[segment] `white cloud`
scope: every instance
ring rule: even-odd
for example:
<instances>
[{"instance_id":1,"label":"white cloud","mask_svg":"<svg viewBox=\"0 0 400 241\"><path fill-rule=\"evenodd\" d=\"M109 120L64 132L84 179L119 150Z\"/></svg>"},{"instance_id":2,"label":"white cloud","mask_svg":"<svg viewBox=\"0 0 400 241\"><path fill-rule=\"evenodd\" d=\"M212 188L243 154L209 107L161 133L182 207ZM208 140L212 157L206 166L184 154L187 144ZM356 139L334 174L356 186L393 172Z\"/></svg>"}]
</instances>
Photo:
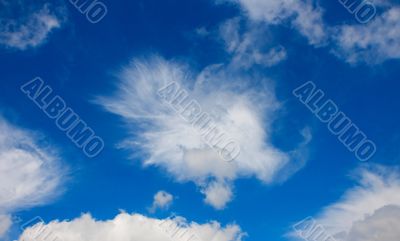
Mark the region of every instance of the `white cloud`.
<instances>
[{"instance_id":1,"label":"white cloud","mask_svg":"<svg viewBox=\"0 0 400 241\"><path fill-rule=\"evenodd\" d=\"M400 237L400 206L386 206L380 209L379 209L372 215L367 217L362 221L356 222L352 227L347 237L347 241L398 241Z\"/></svg>"},{"instance_id":2,"label":"white cloud","mask_svg":"<svg viewBox=\"0 0 400 241\"><path fill-rule=\"evenodd\" d=\"M154 196L153 204L152 205L150 209L149 208L150 212L154 212L158 209L165 209L169 208L172 204L174 199L173 195L167 192L163 191L158 191Z\"/></svg>"},{"instance_id":3,"label":"white cloud","mask_svg":"<svg viewBox=\"0 0 400 241\"><path fill-rule=\"evenodd\" d=\"M308 39L309 43L317 46L325 44L326 39L327 35L326 27L322 18L323 12L320 7L316 7L311 4L312 1L296 1L289 4L293 4L296 17L292 21L293 26L304 36Z\"/></svg>"},{"instance_id":4,"label":"white cloud","mask_svg":"<svg viewBox=\"0 0 400 241\"><path fill-rule=\"evenodd\" d=\"M236 68L242 68L247 69L256 64L268 67L275 65L286 59L286 50L281 46L277 46L271 47L269 42L268 35L263 31L263 27L253 23L245 23L248 25L244 31L244 33L241 33L240 18L235 18L227 21L221 25L219 33L225 44L227 52L233 55L232 56L231 65Z\"/></svg>"},{"instance_id":5,"label":"white cloud","mask_svg":"<svg viewBox=\"0 0 400 241\"><path fill-rule=\"evenodd\" d=\"M287 0L275 1L277 0L230 0L240 4L246 12L249 18L253 20L270 24L282 24L286 22L291 22L293 27L294 27L303 35L308 39L309 43L318 45L323 43L326 37L326 34L324 30L324 23L322 17L323 10L318 6L314 6L313 1Z\"/></svg>"},{"instance_id":6,"label":"white cloud","mask_svg":"<svg viewBox=\"0 0 400 241\"><path fill-rule=\"evenodd\" d=\"M228 184L217 182L216 182L209 184L202 192L206 195L205 202L213 206L218 209L222 209L225 207L226 203L230 201L231 200L233 195L232 192L231 188Z\"/></svg>"},{"instance_id":7,"label":"white cloud","mask_svg":"<svg viewBox=\"0 0 400 241\"><path fill-rule=\"evenodd\" d=\"M0 238L4 237L11 226L12 225L12 221L10 216L8 215L0 215Z\"/></svg>"},{"instance_id":8,"label":"white cloud","mask_svg":"<svg viewBox=\"0 0 400 241\"><path fill-rule=\"evenodd\" d=\"M158 58L153 58L146 61L134 61L121 72L117 92L110 98L99 98L98 102L104 106L107 110L120 116L126 121L130 133L135 134L125 143L125 147L129 148L136 152L141 148L149 155L143 164L161 167L179 181L194 181L206 196L205 201L216 208L221 209L232 199L232 182L239 177L255 177L265 183L272 183L278 175L290 162L291 156L274 147L270 140L272 130L271 126L274 119L274 114L280 105L274 96L272 88L267 84L269 80L264 80L264 87L250 88L247 83L252 82L246 77L233 72L226 72L223 66L210 66L197 75L190 71L188 67ZM201 106L203 110L211 116L216 126L238 142L241 151L239 156L232 162L223 161L218 154L204 142L199 132L198 126L195 128L161 100L157 94L158 90L175 81L188 90L191 99L195 99ZM224 194L218 197L216 191Z\"/></svg>"},{"instance_id":9,"label":"white cloud","mask_svg":"<svg viewBox=\"0 0 400 241\"><path fill-rule=\"evenodd\" d=\"M389 59L396 59L400 58L400 7L393 7L379 16L378 16L368 24L364 25L344 25L337 28L337 33L333 35L338 47L334 52L339 56L345 59L350 63L366 62L370 64L380 63Z\"/></svg>"},{"instance_id":10,"label":"white cloud","mask_svg":"<svg viewBox=\"0 0 400 241\"><path fill-rule=\"evenodd\" d=\"M0 12L4 16L0 21L0 44L6 47L22 50L39 46L47 40L48 36L53 30L59 28L64 20L53 11L51 11L49 5L45 4L42 8L33 10L27 7L28 4L24 1L0 1L0 7L3 8ZM14 9L18 9L18 14L8 12L8 9Z\"/></svg>"},{"instance_id":11,"label":"white cloud","mask_svg":"<svg viewBox=\"0 0 400 241\"><path fill-rule=\"evenodd\" d=\"M198 241L241 241L244 234L237 225L229 225L222 227L218 222L212 222L204 224L200 224L193 222L189 223L183 217L177 217L173 219L167 219L163 220L150 218L137 214L133 214L121 213L111 220L101 221L95 220L88 213L71 221L53 221L46 225L39 224L25 230L18 240L23 241L33 241L47 236L51 240L56 239L62 241L90 241L94 240L109 241L130 241L134 240L147 241L169 241L173 240L180 241L185 241L189 240Z\"/></svg>"},{"instance_id":12,"label":"white cloud","mask_svg":"<svg viewBox=\"0 0 400 241\"><path fill-rule=\"evenodd\" d=\"M359 181L359 185L347 191L341 200L325 208L316 218L316 223L321 225L325 228L327 233L331 235L338 241L376 241L380 240L391 241L399 240L400 237L398 228L400 223L399 212L400 214L400 173L398 169L391 169L383 167L376 167L371 170L363 169L359 171L356 177Z\"/></svg>"},{"instance_id":13,"label":"white cloud","mask_svg":"<svg viewBox=\"0 0 400 241\"><path fill-rule=\"evenodd\" d=\"M317 4L315 0L284 0L280 1L270 0L228 0L224 2L234 2L238 4L243 8L247 16L252 20L259 23L264 23L268 25L287 25L287 23L308 39L310 45L318 47L324 46L330 49L337 56L352 64L359 63L378 64L387 60L400 58L400 7L387 0L374 1L374 5L382 14L377 16L367 24L356 23L351 25L347 24L334 26L326 24L323 19L324 10ZM253 59L257 59L257 55L253 56L249 55L247 56Z\"/></svg>"},{"instance_id":14,"label":"white cloud","mask_svg":"<svg viewBox=\"0 0 400 241\"><path fill-rule=\"evenodd\" d=\"M54 149L38 144L37 138L31 133L17 128L8 123L0 117L0 214L7 215L15 211L46 203L60 193L60 186L64 175L57 155ZM6 227L8 223L6 217L8 216L2 216L0 227Z\"/></svg>"}]
</instances>

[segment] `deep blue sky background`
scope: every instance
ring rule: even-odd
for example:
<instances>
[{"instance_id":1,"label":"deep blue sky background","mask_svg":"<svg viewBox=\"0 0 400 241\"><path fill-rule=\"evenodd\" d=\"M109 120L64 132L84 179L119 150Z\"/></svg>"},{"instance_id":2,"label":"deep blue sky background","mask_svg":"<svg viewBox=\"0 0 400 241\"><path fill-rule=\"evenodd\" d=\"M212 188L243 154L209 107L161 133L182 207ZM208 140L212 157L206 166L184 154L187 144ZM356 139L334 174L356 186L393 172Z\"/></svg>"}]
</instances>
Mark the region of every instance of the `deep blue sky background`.
<instances>
[{"instance_id":1,"label":"deep blue sky background","mask_svg":"<svg viewBox=\"0 0 400 241\"><path fill-rule=\"evenodd\" d=\"M64 27L52 33L47 43L38 48L27 51L0 49L1 90L0 99L0 110L7 119L20 126L42 132L59 148L65 161L71 166L70 174L73 178L67 182L65 195L51 204L16 214L24 220L40 215L47 221L55 219L71 219L78 216L83 212L89 212L97 219L108 219L114 217L121 209L150 215L146 209L151 203L153 194L162 188L178 197L170 211L155 213L155 217L165 217L174 212L198 223L216 219L224 224L234 221L249 234L248 240L266 240L273 241L286 240L281 236L289 230L292 223L314 214L322 207L338 199L346 189L352 186L352 181L345 177L360 163L327 129L315 116L292 95L292 90L307 81L313 81L377 144L378 152L370 162L391 165L398 164L400 160L398 152L400 116L398 112L400 100L398 78L400 71L400 61L388 61L380 65L370 66L364 65L352 66L330 54L328 49L311 47L300 35L288 27L279 29L276 34L277 42L288 49L288 59L277 66L260 70L265 76L275 81L277 97L284 105L275 124L274 143L284 149L293 147L300 139L298 130L307 125L312 129L313 139L309 146L310 157L306 166L284 183L266 186L254 179L243 179L236 182L236 197L226 210L217 211L203 203L201 194L193 183L176 183L161 170L153 167L143 169L139 161L128 160L128 152L114 148L127 134L124 130L122 121L89 101L96 95L112 93L116 80L115 73L132 58L157 53L167 58L174 58L186 62L199 71L205 66L226 61L227 57L222 44L218 39L210 37L201 38L195 34L195 29L202 27L215 30L220 23L238 14L239 9L203 0L180 1L176 0L145 0L105 1L110 11L103 21L94 25L88 22L85 17L68 4L68 21ZM19 86L37 76L42 77L107 143L104 152L95 159L88 159L29 99L20 92ZM330 9L325 20L335 23L353 18L336 2L324 3L323 7Z\"/></svg>"}]
</instances>

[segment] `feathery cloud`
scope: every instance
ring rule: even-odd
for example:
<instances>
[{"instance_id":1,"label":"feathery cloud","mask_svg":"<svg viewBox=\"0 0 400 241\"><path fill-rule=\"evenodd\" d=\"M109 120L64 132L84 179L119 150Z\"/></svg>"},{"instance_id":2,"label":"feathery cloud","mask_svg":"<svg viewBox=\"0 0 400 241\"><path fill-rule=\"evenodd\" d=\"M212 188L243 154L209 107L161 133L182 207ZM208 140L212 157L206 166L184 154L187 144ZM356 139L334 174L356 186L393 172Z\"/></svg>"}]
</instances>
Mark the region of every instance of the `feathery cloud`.
<instances>
[{"instance_id":1,"label":"feathery cloud","mask_svg":"<svg viewBox=\"0 0 400 241\"><path fill-rule=\"evenodd\" d=\"M38 47L46 41L50 33L54 30L61 27L64 17L62 14L58 13L51 8L49 4L45 4L41 7L32 7L24 1L8 1L0 1L0 14L4 15L0 21L0 44L8 48L23 50L30 48ZM14 14L16 13L10 10L15 8L18 9L18 14Z\"/></svg>"},{"instance_id":2,"label":"feathery cloud","mask_svg":"<svg viewBox=\"0 0 400 241\"><path fill-rule=\"evenodd\" d=\"M34 134L16 127L10 124L0 117L0 200L1 230L5 233L4 229L9 226L10 219L8 215L15 211L29 208L35 206L45 204L60 194L60 186L65 176L65 168L61 166L59 157L54 148L47 145L39 144L39 140Z\"/></svg>"},{"instance_id":3,"label":"feathery cloud","mask_svg":"<svg viewBox=\"0 0 400 241\"><path fill-rule=\"evenodd\" d=\"M222 66L210 66L198 74L194 74L188 67L157 57L144 61L134 61L122 71L116 92L110 97L102 97L97 100L105 109L122 117L127 124L129 132L134 134L125 142L125 146L133 151L144 150L148 157L143 161L146 166L158 166L165 170L179 181L193 181L206 196L205 201L218 209L223 209L233 197L233 181L240 177L255 177L265 183L272 183L283 168L290 164L291 154L281 151L270 142L270 136L273 131L271 125L274 120L274 113L281 106L274 96L273 89L265 82L265 86L257 89L249 86L250 81L247 76L243 76L228 71ZM222 130L235 140L240 147L240 155L232 162L224 161L202 138L200 128L184 119L158 96L157 92L174 81L185 89L190 97L198 102L202 110L209 115L218 129ZM213 135L213 139L224 138L220 133L213 133L211 126L209 134ZM178 110L182 112L185 108L181 106Z\"/></svg>"}]
</instances>

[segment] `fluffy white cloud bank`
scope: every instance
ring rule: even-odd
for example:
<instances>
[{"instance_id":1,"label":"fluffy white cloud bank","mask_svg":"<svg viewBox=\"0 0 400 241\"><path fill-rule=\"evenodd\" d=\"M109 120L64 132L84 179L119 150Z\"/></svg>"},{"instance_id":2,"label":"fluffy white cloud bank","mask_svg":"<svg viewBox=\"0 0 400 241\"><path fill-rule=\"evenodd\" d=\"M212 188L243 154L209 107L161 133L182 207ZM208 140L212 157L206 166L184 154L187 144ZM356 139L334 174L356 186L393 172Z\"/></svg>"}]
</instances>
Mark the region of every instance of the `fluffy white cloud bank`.
<instances>
[{"instance_id":1,"label":"fluffy white cloud bank","mask_svg":"<svg viewBox=\"0 0 400 241\"><path fill-rule=\"evenodd\" d=\"M0 44L8 48L12 48L22 50L39 46L45 42L52 31L60 27L63 21L63 18L50 9L49 5L46 4L39 8L32 8L28 7L30 4L25 1L14 1L2 0L0 3L0 12L3 16L0 21ZM17 15L13 10L18 9Z\"/></svg>"},{"instance_id":2,"label":"fluffy white cloud bank","mask_svg":"<svg viewBox=\"0 0 400 241\"><path fill-rule=\"evenodd\" d=\"M378 167L373 171L364 169L358 173L359 185L347 191L340 201L327 207L316 217L316 224L322 225L328 234L338 241L394 241L399 240L400 236L399 228L400 222L400 173L398 169L392 170L382 167Z\"/></svg>"},{"instance_id":3,"label":"fluffy white cloud bank","mask_svg":"<svg viewBox=\"0 0 400 241\"><path fill-rule=\"evenodd\" d=\"M257 89L247 86L251 81L245 77L234 73L227 73L223 66L212 66L195 75L188 67L156 57L145 61L134 61L122 71L116 92L110 97L97 99L99 103L104 106L107 110L120 116L126 121L129 131L134 134L124 145L136 152L144 150L148 157L144 162L145 166L153 165L164 169L179 181L194 181L206 196L205 201L218 209L222 209L233 197L232 184L234 180L240 177L255 177L265 183L272 183L283 169L290 164L291 156L274 147L270 141L270 137L273 131L271 125L274 120L274 114L280 105L274 96L271 86L261 87ZM218 143L213 148L205 142L202 133L205 129L184 119L158 95L158 91L172 82L176 82L183 89L187 91L186 105L190 100L196 100L205 114L211 117L214 126L237 142L240 147L240 152L233 162L224 161L218 153ZM217 139L222 136L221 133L210 132ZM184 111L182 100L178 112Z\"/></svg>"},{"instance_id":4,"label":"fluffy white cloud bank","mask_svg":"<svg viewBox=\"0 0 400 241\"><path fill-rule=\"evenodd\" d=\"M240 241L245 234L241 230L237 225L229 225L222 227L218 222L212 222L201 224L190 222L181 217L176 217L172 219L165 219L163 220L150 218L137 214L133 214L121 213L113 219L103 221L95 220L88 214L83 215L79 218L69 221L53 221L48 224L38 224L30 228L26 229L19 239L21 241L27 241L44 240L43 237L47 237L46 240L73 241L91 241L95 240L108 241L130 241L134 240L147 241L169 241L173 240L180 241L207 241L211 240L216 241Z\"/></svg>"},{"instance_id":5,"label":"fluffy white cloud bank","mask_svg":"<svg viewBox=\"0 0 400 241\"><path fill-rule=\"evenodd\" d=\"M390 59L400 59L400 29L399 25L400 21L400 13L399 6L391 1L374 1L373 4L383 12L366 24L357 23L334 26L327 25L323 19L323 13L330 9L322 9L315 0L285 0L281 1L269 0L226 0L238 4L243 8L246 15L252 20L256 22L262 22L268 25L286 24L288 23L301 34L306 37L311 45L328 47L337 56L352 64L359 63L378 64ZM341 3L337 1L338 6Z\"/></svg>"},{"instance_id":6,"label":"fluffy white cloud bank","mask_svg":"<svg viewBox=\"0 0 400 241\"><path fill-rule=\"evenodd\" d=\"M165 191L160 191L155 194L153 200L154 198L153 203L149 210L150 212L154 212L158 209L167 209L172 205L174 198L175 197L171 194Z\"/></svg>"},{"instance_id":7,"label":"fluffy white cloud bank","mask_svg":"<svg viewBox=\"0 0 400 241\"><path fill-rule=\"evenodd\" d=\"M4 234L6 229L10 226L10 218L8 215L15 211L46 203L60 193L60 186L64 175L64 171L59 162L59 158L54 149L41 145L35 136L31 133L11 125L0 117L0 214L0 233Z\"/></svg>"},{"instance_id":8,"label":"fluffy white cloud bank","mask_svg":"<svg viewBox=\"0 0 400 241\"><path fill-rule=\"evenodd\" d=\"M351 229L347 235L346 240L351 241L395 241L399 240L400 236L400 229L397 227L400 227L400 206L386 206L380 209L379 209L372 215L367 217L362 221L356 222Z\"/></svg>"}]
</instances>

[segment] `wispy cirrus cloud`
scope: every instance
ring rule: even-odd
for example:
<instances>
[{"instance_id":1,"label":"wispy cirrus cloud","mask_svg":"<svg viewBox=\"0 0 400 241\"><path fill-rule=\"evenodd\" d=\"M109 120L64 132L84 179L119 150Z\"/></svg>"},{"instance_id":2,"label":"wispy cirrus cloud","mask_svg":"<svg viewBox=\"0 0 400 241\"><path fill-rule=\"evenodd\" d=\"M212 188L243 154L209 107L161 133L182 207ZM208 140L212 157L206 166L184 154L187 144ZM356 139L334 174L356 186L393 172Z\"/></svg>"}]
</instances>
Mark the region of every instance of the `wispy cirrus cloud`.
<instances>
[{"instance_id":1,"label":"wispy cirrus cloud","mask_svg":"<svg viewBox=\"0 0 400 241\"><path fill-rule=\"evenodd\" d=\"M264 23L266 27L273 25L280 25L285 26L289 23L292 28L305 37L312 46L326 48L340 58L351 64L367 63L368 64L379 64L387 60L400 58L399 18L400 14L398 2L390 1L373 1L373 8L378 9L378 15L366 24L358 23L346 23L338 25L328 25L324 19L324 13L330 9L324 9L314 0L287 0L281 1L265 0L226 0L225 2L235 3L242 7L245 16L257 23ZM352 0L345 4L351 4ZM354 1L355 5L359 2Z\"/></svg>"},{"instance_id":2,"label":"wispy cirrus cloud","mask_svg":"<svg viewBox=\"0 0 400 241\"><path fill-rule=\"evenodd\" d=\"M61 184L63 183L66 169L61 164L59 155L53 147L40 143L36 135L32 133L9 124L9 123L0 116L0 212L1 218L0 222L1 230L5 233L6 227L10 227L10 219L9 215L13 212L44 204L52 200L62 191Z\"/></svg>"},{"instance_id":3,"label":"wispy cirrus cloud","mask_svg":"<svg viewBox=\"0 0 400 241\"><path fill-rule=\"evenodd\" d=\"M125 67L120 75L116 92L109 97L99 97L97 102L110 112L119 115L127 123L128 129L131 134L124 146L134 151L143 150L148 156L142 162L147 166L155 166L160 167L180 182L193 181L205 196L205 202L218 209L224 209L227 203L233 199L233 181L241 177L255 177L264 183L273 183L278 176L282 177L279 173L287 167L292 165L295 161L291 153L285 153L274 146L269 139L273 131L271 126L274 120L274 113L279 109L280 104L275 98L273 89L266 79L260 88L250 87L250 77L226 70L222 65L211 66L197 74L187 66L171 61L167 61L159 57L155 57L143 60L135 60L129 65ZM157 92L172 82L176 82L187 89L191 99L195 99L214 121L216 126L238 142L240 149L240 155L232 162L226 162L209 146L204 142L198 130L180 116L160 99ZM218 139L218 133L210 133L215 135Z\"/></svg>"},{"instance_id":4,"label":"wispy cirrus cloud","mask_svg":"<svg viewBox=\"0 0 400 241\"><path fill-rule=\"evenodd\" d=\"M323 43L327 37L323 20L323 10L313 1L291 0L273 1L275 0L229 0L232 2L239 4L244 10L247 16L254 21L262 22L269 25L274 25L283 24L287 22L290 22L294 28L307 38L310 44L319 45Z\"/></svg>"},{"instance_id":5,"label":"wispy cirrus cloud","mask_svg":"<svg viewBox=\"0 0 400 241\"><path fill-rule=\"evenodd\" d=\"M258 24L246 21L243 21L239 18L234 18L228 20L220 25L219 32L219 37L223 40L227 52L232 55L230 65L234 68L239 68L248 69L255 65L270 67L278 64L286 59L287 55L286 50L280 45L274 46L271 42L270 35L267 30Z\"/></svg>"},{"instance_id":6,"label":"wispy cirrus cloud","mask_svg":"<svg viewBox=\"0 0 400 241\"><path fill-rule=\"evenodd\" d=\"M400 59L400 7L396 6L389 9L366 25L344 25L337 28L333 38L338 47L332 51L337 55L352 64L362 62L370 64L378 64L390 59Z\"/></svg>"},{"instance_id":7,"label":"wispy cirrus cloud","mask_svg":"<svg viewBox=\"0 0 400 241\"><path fill-rule=\"evenodd\" d=\"M62 11L53 7L49 4L45 3L41 4L37 4L28 3L28 1L19 0L15 1L3 0L0 3L0 12L1 16L0 23L0 44L7 48L22 50L25 50L29 48L34 48L39 46L46 42L49 35L55 29L60 28L65 20L65 16Z\"/></svg>"}]
</instances>

